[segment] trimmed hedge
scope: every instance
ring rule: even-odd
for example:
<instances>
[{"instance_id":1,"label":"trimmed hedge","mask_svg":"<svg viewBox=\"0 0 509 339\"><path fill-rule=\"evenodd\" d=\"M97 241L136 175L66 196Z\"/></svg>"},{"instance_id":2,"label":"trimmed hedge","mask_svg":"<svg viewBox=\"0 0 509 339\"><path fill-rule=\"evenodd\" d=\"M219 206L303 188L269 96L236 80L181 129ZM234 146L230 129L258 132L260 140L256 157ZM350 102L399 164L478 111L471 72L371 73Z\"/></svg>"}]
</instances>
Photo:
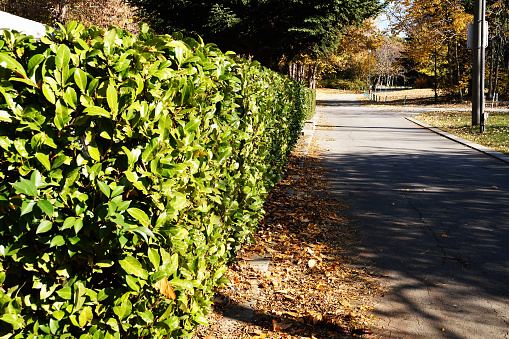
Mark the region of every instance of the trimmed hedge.
<instances>
[{"instance_id":1,"label":"trimmed hedge","mask_svg":"<svg viewBox=\"0 0 509 339\"><path fill-rule=\"evenodd\" d=\"M308 89L306 93L306 102L308 103L308 107L306 115L306 119L308 120L312 119L315 113L316 105L316 89Z\"/></svg>"},{"instance_id":2,"label":"trimmed hedge","mask_svg":"<svg viewBox=\"0 0 509 339\"><path fill-rule=\"evenodd\" d=\"M0 338L163 338L189 337L198 324L204 324L216 286L226 282L224 274L237 249L248 239L263 213L262 205L269 189L278 180L288 154L298 137L309 106L307 90L302 85L253 63L237 59L233 53L222 54L215 46L181 36L155 35L146 25L141 26L139 37L113 27L106 31L73 23L52 31L40 41L4 30L0 46Z\"/></svg>"}]
</instances>

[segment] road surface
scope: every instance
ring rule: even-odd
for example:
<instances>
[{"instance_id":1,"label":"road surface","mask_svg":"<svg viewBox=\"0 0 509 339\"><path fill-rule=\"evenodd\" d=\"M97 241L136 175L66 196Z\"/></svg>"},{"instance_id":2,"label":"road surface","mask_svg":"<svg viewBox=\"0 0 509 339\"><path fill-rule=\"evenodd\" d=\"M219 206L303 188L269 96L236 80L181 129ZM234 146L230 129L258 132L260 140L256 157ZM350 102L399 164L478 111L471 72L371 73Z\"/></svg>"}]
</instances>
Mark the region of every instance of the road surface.
<instances>
[{"instance_id":1,"label":"road surface","mask_svg":"<svg viewBox=\"0 0 509 339\"><path fill-rule=\"evenodd\" d=\"M361 106L356 100L357 95L336 95L321 101L317 111L322 117L313 136L324 151L325 165L329 168L334 190L353 206L347 211L356 221L359 233L363 236L363 245L358 254L360 259L369 261L378 271L388 277L382 279L390 289L377 300L378 304L374 311L384 327L378 334L381 338L509 338L509 164L428 131L403 118L409 114L393 108L389 110Z\"/></svg>"}]
</instances>

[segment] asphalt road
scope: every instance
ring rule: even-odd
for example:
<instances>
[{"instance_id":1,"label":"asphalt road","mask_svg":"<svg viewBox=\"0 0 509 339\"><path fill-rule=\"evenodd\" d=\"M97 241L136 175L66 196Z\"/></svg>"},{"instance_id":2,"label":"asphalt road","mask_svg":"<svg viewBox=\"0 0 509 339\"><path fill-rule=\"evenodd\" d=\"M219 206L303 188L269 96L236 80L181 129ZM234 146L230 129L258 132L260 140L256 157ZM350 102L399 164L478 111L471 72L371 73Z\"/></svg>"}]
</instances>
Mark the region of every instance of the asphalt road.
<instances>
[{"instance_id":1,"label":"asphalt road","mask_svg":"<svg viewBox=\"0 0 509 339\"><path fill-rule=\"evenodd\" d=\"M382 279L390 289L376 301L380 304L373 310L385 328L377 334L383 338L509 338L509 164L445 138L420 127L405 119L410 114L393 109L389 111L362 106L355 101L356 95L337 95L319 103L325 105L318 108L319 121L314 136L320 147L324 149L325 166L329 167L334 191L353 205L347 212L353 217L363 238L363 246L358 253L359 259L366 260L379 272L388 277Z\"/></svg>"}]
</instances>

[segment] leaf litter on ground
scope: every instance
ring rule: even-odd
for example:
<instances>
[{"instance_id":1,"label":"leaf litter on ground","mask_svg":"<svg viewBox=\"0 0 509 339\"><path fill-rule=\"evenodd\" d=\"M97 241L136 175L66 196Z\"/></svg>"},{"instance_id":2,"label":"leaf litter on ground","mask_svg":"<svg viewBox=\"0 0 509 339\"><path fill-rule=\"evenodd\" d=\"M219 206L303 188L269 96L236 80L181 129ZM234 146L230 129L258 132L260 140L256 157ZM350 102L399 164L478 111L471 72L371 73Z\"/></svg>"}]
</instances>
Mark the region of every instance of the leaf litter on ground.
<instances>
[{"instance_id":1,"label":"leaf litter on ground","mask_svg":"<svg viewBox=\"0 0 509 339\"><path fill-rule=\"evenodd\" d=\"M208 317L210 327L200 327L194 338L348 338L362 336L369 338L373 328L377 328L377 319L370 314L375 305L374 298L383 294L383 288L378 276L349 259L349 252L360 243L354 223L344 212L349 206L330 190L325 168L321 166L320 150L313 143L307 157L291 156L283 178L273 189L265 206L266 214L254 235L254 243L244 246L238 255L239 261L230 267L227 273L230 283L220 289L214 301L213 311ZM224 327L227 311L252 298L256 299L252 321ZM271 258L268 272L261 273L253 269L246 261L254 254Z\"/></svg>"}]
</instances>

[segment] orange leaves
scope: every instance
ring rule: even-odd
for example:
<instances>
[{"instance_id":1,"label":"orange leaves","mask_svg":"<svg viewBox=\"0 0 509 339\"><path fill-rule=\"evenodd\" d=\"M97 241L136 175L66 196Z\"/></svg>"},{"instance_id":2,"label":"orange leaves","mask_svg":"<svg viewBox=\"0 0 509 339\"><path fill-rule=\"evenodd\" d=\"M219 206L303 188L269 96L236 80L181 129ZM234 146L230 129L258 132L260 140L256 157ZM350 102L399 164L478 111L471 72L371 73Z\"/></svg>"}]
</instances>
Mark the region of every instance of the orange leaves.
<instances>
[{"instance_id":1,"label":"orange leaves","mask_svg":"<svg viewBox=\"0 0 509 339\"><path fill-rule=\"evenodd\" d=\"M167 278L164 278L155 283L154 287L162 294L168 298L174 300L176 299L176 295Z\"/></svg>"}]
</instances>

